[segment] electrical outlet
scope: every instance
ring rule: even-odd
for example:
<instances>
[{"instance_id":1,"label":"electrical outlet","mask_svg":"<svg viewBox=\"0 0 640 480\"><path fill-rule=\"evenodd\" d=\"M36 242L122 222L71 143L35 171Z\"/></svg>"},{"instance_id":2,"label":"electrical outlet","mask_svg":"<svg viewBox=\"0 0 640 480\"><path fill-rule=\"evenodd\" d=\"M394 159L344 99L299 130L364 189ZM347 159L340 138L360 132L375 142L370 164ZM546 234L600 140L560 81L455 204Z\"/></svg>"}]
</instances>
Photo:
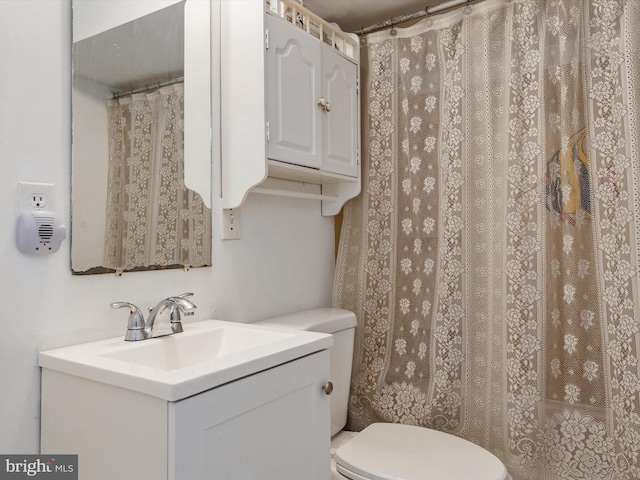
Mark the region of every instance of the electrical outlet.
<instances>
[{"instance_id":1,"label":"electrical outlet","mask_svg":"<svg viewBox=\"0 0 640 480\"><path fill-rule=\"evenodd\" d=\"M21 211L36 210L41 210L45 207L50 211L54 210L53 206L54 196L54 184L45 183L23 182L19 182L20 196L20 207Z\"/></svg>"},{"instance_id":2,"label":"electrical outlet","mask_svg":"<svg viewBox=\"0 0 640 480\"><path fill-rule=\"evenodd\" d=\"M240 238L240 220L239 209L235 209L222 209L222 219L221 238L224 240L231 240Z\"/></svg>"},{"instance_id":3,"label":"electrical outlet","mask_svg":"<svg viewBox=\"0 0 640 480\"><path fill-rule=\"evenodd\" d=\"M47 202L47 198L44 194L40 193L34 193L29 196L31 197L30 198L31 206L35 208L42 208L46 206Z\"/></svg>"}]
</instances>

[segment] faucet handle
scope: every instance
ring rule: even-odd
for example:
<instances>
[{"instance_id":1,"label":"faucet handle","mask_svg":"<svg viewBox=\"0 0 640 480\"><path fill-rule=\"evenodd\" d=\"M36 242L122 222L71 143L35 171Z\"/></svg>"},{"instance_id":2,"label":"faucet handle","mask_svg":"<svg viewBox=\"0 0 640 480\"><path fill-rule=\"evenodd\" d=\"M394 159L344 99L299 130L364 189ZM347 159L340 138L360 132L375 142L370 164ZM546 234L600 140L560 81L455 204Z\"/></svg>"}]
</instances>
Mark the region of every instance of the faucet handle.
<instances>
[{"instance_id":1,"label":"faucet handle","mask_svg":"<svg viewBox=\"0 0 640 480\"><path fill-rule=\"evenodd\" d=\"M176 296L168 297L171 298L181 298L183 299L188 298L193 296L195 294L192 292L188 292ZM154 307L149 307L148 310L150 314L153 311Z\"/></svg>"},{"instance_id":2,"label":"faucet handle","mask_svg":"<svg viewBox=\"0 0 640 480\"><path fill-rule=\"evenodd\" d=\"M130 309L128 321L127 330L125 337L125 341L133 341L144 340L146 337L144 327L145 329L145 323L143 315L137 306L128 302L113 302L110 306L115 309L128 307Z\"/></svg>"},{"instance_id":3,"label":"faucet handle","mask_svg":"<svg viewBox=\"0 0 640 480\"><path fill-rule=\"evenodd\" d=\"M182 310L182 314L186 316L190 316L194 315L194 311L196 307L189 299L185 302L180 302L184 305L186 302L190 308L187 310ZM170 298L186 299L193 296L195 294L192 292L188 292ZM176 310L178 320L176 321L180 322L180 311ZM177 308L177 303L176 306Z\"/></svg>"},{"instance_id":4,"label":"faucet handle","mask_svg":"<svg viewBox=\"0 0 640 480\"><path fill-rule=\"evenodd\" d=\"M189 317L194 314L194 310L197 308L188 298L194 295L192 292L187 292L173 297L169 297L169 300L173 301L174 305L171 306L170 315L170 322L173 333L179 333L183 332L181 313Z\"/></svg>"}]
</instances>

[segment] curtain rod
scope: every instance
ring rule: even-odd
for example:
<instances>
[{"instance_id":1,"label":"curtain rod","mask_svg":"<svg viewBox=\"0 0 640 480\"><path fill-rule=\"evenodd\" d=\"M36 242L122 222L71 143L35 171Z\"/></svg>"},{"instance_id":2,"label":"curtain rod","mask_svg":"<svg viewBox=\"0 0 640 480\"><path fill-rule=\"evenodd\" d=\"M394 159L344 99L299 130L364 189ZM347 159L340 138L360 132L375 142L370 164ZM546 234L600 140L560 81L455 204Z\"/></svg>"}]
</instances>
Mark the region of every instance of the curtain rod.
<instances>
[{"instance_id":1,"label":"curtain rod","mask_svg":"<svg viewBox=\"0 0 640 480\"><path fill-rule=\"evenodd\" d=\"M140 93L167 86L184 82L184 77L178 77L171 80L160 82L150 85L145 85L145 86L123 92L112 92L112 99L117 99L129 95Z\"/></svg>"},{"instance_id":2,"label":"curtain rod","mask_svg":"<svg viewBox=\"0 0 640 480\"><path fill-rule=\"evenodd\" d=\"M363 28L356 32L358 36L361 36L390 27L423 17L429 16L431 14L454 8L458 6L477 2L478 0L448 0L437 5L429 6L422 10L413 13L391 18L389 20Z\"/></svg>"}]
</instances>

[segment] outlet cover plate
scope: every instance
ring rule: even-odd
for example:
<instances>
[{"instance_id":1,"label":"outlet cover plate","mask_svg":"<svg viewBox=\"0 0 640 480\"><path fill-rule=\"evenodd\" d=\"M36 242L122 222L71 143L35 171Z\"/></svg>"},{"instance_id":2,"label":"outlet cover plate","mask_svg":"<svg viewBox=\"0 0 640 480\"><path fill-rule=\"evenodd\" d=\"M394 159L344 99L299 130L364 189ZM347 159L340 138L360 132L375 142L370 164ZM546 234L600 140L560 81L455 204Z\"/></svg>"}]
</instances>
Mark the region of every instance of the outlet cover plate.
<instances>
[{"instance_id":1,"label":"outlet cover plate","mask_svg":"<svg viewBox=\"0 0 640 480\"><path fill-rule=\"evenodd\" d=\"M25 182L19 182L19 203L20 211L41 210L54 211L54 184L47 183ZM38 197L37 200L33 200L33 196Z\"/></svg>"},{"instance_id":2,"label":"outlet cover plate","mask_svg":"<svg viewBox=\"0 0 640 480\"><path fill-rule=\"evenodd\" d=\"M240 213L239 208L234 208L230 209L222 209L221 226L221 240L235 240L240 239Z\"/></svg>"}]
</instances>

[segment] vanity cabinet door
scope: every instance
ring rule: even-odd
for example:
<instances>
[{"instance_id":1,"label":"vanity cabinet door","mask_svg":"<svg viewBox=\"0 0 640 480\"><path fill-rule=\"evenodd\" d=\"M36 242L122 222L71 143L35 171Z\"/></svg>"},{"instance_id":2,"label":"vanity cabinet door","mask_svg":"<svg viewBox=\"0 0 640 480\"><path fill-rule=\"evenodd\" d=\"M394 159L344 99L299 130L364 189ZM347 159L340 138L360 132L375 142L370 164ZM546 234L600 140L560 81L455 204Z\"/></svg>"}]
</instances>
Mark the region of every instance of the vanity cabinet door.
<instances>
[{"instance_id":1,"label":"vanity cabinet door","mask_svg":"<svg viewBox=\"0 0 640 480\"><path fill-rule=\"evenodd\" d=\"M320 46L318 41L298 28L270 15L266 15L268 42L266 49L266 93L268 125L267 142L267 156L271 159L319 169L322 164L320 140L321 119L319 106L321 74L320 72L321 60Z\"/></svg>"},{"instance_id":2,"label":"vanity cabinet door","mask_svg":"<svg viewBox=\"0 0 640 480\"><path fill-rule=\"evenodd\" d=\"M358 113L357 66L335 51L330 46L322 44L322 95L329 106L322 114L322 145L323 157L322 170L329 172L358 177Z\"/></svg>"},{"instance_id":3,"label":"vanity cabinet door","mask_svg":"<svg viewBox=\"0 0 640 480\"><path fill-rule=\"evenodd\" d=\"M306 357L236 381L178 402L169 404L169 480L277 480L288 479L327 480L330 476L330 433L329 398L321 388L328 379L329 353L325 350Z\"/></svg>"}]
</instances>

